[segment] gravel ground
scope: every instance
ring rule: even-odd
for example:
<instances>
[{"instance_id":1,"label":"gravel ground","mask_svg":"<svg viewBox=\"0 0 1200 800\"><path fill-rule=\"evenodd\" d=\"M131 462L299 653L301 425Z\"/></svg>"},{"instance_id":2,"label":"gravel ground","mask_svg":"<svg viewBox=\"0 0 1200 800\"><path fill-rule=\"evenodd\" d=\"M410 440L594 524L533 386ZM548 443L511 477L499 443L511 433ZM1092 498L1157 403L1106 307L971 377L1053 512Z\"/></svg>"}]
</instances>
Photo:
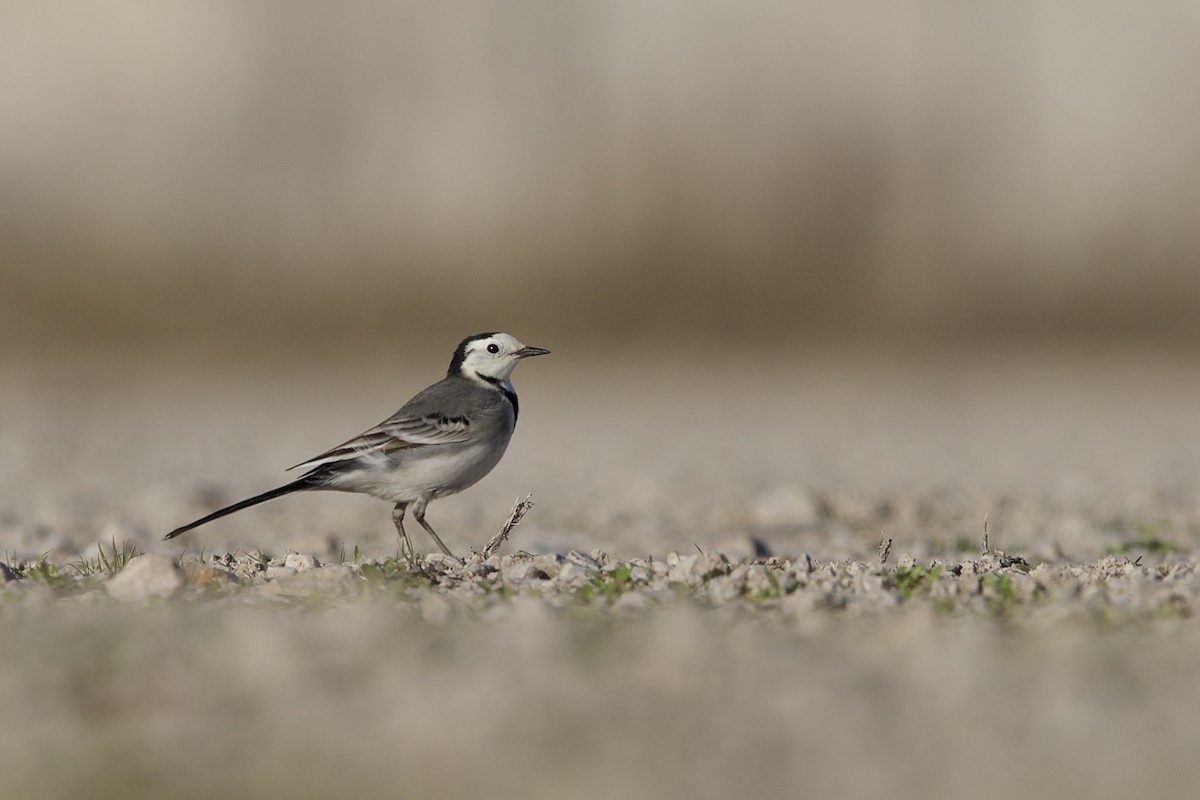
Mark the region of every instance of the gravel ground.
<instances>
[{"instance_id":1,"label":"gravel ground","mask_svg":"<svg viewBox=\"0 0 1200 800\"><path fill-rule=\"evenodd\" d=\"M5 646L0 656L0 759L8 796L324 796L364 792L422 796L717 797L770 794L861 796L1184 796L1200 777L1194 756L1200 688L1194 670L1200 644L1194 613L1200 588L1194 553L1155 566L1116 556L1091 564L1030 567L1003 554L925 564L772 559L731 560L717 553L670 554L659 562L597 553L470 555L464 563L436 554L408 566L392 560L326 565L301 553L265 562L248 555L214 554L208 560L135 557L116 577L55 575L21 564L0 591Z\"/></svg>"},{"instance_id":2,"label":"gravel ground","mask_svg":"<svg viewBox=\"0 0 1200 800\"><path fill-rule=\"evenodd\" d=\"M432 505L429 518L463 559L398 560L385 504L332 494L285 499L192 533L182 547L157 541L179 522L282 480L275 471L375 423L420 385L348 366L194 365L160 361L12 363L4 365L0 479L0 767L6 796L324 796L357 792L540 797L809 795L1183 797L1198 783L1199 683L1200 432L1193 419L1200 378L1195 362L1162 354L1053 351L843 359L808 351L751 362L714 356L705 374L643 352L632 367L614 356L588 361L557 354L517 375L523 415L512 449L495 474L467 494ZM478 554L517 496L533 491L536 506L496 556ZM122 542L144 553L122 565Z\"/></svg>"}]
</instances>

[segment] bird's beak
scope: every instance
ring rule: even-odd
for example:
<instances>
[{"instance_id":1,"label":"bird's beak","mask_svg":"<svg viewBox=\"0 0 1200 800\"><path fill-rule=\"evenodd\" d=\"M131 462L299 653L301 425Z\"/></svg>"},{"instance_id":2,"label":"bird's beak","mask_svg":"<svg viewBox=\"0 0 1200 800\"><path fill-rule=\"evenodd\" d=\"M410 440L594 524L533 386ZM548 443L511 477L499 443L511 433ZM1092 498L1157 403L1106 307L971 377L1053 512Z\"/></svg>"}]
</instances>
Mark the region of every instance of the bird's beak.
<instances>
[{"instance_id":1,"label":"bird's beak","mask_svg":"<svg viewBox=\"0 0 1200 800\"><path fill-rule=\"evenodd\" d=\"M522 358L541 355L550 354L549 350L537 347L525 346L514 353L518 358Z\"/></svg>"}]
</instances>

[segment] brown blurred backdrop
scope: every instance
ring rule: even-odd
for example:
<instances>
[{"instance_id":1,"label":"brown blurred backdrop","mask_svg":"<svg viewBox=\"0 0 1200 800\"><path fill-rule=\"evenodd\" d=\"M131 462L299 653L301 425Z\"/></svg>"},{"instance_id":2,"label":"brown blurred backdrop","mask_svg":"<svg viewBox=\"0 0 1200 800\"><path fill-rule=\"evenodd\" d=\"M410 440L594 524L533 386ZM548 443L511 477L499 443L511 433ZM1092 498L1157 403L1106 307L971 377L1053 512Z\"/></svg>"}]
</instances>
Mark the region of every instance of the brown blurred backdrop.
<instances>
[{"instance_id":1,"label":"brown blurred backdrop","mask_svg":"<svg viewBox=\"0 0 1200 800\"><path fill-rule=\"evenodd\" d=\"M536 343L726 337L734 344L813 338L1053 336L1187 341L1200 331L1200 11L1195 2L654 2L314 3L287 1L57 3L8 0L0 13L0 330L11 355L51 346L136 344L271 350L300 340L339 349L429 339L445 344L479 328L506 327Z\"/></svg>"}]
</instances>

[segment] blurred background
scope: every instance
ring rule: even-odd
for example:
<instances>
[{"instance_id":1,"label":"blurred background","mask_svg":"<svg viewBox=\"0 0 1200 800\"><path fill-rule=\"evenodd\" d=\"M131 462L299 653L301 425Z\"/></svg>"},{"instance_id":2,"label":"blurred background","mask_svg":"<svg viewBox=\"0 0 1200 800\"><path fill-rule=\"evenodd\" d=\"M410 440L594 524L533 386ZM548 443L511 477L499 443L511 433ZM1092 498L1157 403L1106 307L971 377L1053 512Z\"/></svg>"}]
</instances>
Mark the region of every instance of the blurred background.
<instances>
[{"instance_id":1,"label":"blurred background","mask_svg":"<svg viewBox=\"0 0 1200 800\"><path fill-rule=\"evenodd\" d=\"M386 504L323 492L262 505L163 544L166 530L289 479L283 469L367 429L441 374L464 335L498 328L554 352L517 370L521 423L503 463L474 489L434 504L428 518L457 554L482 546L527 491L538 503L503 552L607 551L623 557L703 552L874 562L881 537L895 538L893 562L978 555L986 520L991 545L1038 562L1078 565L1107 556L1193 570L1200 547L1200 10L1198 0L894 0L371 2L367 0L5 0L0 5L0 561L70 562L124 542L164 555L242 551L388 558L398 545ZM400 602L318 610L182 601L138 611L46 592L35 614L0 590L0 771L12 796L259 796L331 797L404 785L410 794L659 797L813 794L970 796L1167 796L1196 781L1196 597L1182 597L1148 638L1119 636L1110 617L1074 626L1047 607L1045 636L897 607L878 623L814 607L779 621L667 606L633 626L587 626L529 596L471 627L415 621Z\"/></svg>"},{"instance_id":2,"label":"blurred background","mask_svg":"<svg viewBox=\"0 0 1200 800\"><path fill-rule=\"evenodd\" d=\"M715 341L737 344L1023 336L1192 342L1200 329L1200 8L1193 2L756 2L517 2L415 3L251 1L55 3L9 0L0 14L0 334L9 355L53 347L172 346L244 355L303 346L380 348L455 340L478 329L508 328L539 342Z\"/></svg>"}]
</instances>

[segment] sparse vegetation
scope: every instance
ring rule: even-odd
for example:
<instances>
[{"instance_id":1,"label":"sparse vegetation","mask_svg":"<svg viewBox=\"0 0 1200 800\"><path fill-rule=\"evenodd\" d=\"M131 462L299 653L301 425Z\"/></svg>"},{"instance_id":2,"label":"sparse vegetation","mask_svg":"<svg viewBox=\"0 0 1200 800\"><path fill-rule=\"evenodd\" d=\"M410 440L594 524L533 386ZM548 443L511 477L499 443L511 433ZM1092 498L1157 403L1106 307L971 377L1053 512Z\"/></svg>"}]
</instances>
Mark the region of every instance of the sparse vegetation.
<instances>
[{"instance_id":1,"label":"sparse vegetation","mask_svg":"<svg viewBox=\"0 0 1200 800\"><path fill-rule=\"evenodd\" d=\"M97 554L95 558L82 557L78 560L67 565L80 576L84 577L101 574L111 577L121 571L131 560L140 554L138 547L124 539L119 546L114 538L107 553L101 544L97 544Z\"/></svg>"},{"instance_id":2,"label":"sparse vegetation","mask_svg":"<svg viewBox=\"0 0 1200 800\"><path fill-rule=\"evenodd\" d=\"M310 593L264 591L270 603L324 608L365 595L402 603L417 603L432 592L454 598L456 606L477 611L521 597L537 599L551 607L604 612L630 593L638 596L621 607L636 610L683 604L706 607L739 606L756 614L771 615L781 609L804 609L806 614L875 613L898 607L927 605L939 612L984 616L1017 622L1035 608L1056 602L1094 622L1189 618L1193 609L1187 599L1192 572L1184 566L1143 565L1141 555L1136 560L1108 558L1091 565L1040 566L1035 577L1025 560L992 550L977 559L919 564L906 557L893 569L877 561L814 562L810 557L732 560L718 553L672 554L665 560L641 559L623 560L601 553L535 557L524 553L486 558L473 552L465 562L436 555L367 560L356 546L347 560L344 549L331 565L346 583L335 591L322 590L316 583ZM228 590L206 595L217 599L268 587L277 579L303 572L320 576L322 567L287 568L287 560L256 551L213 555L206 561L175 566L188 572L187 585L197 593L214 584ZM68 594L104 590L105 579L119 574L139 552L132 544L113 541L91 557L60 566L45 555L33 561L9 563L10 581L38 583ZM1126 576L1151 579L1128 583L1128 590L1117 590Z\"/></svg>"},{"instance_id":3,"label":"sparse vegetation","mask_svg":"<svg viewBox=\"0 0 1200 800\"><path fill-rule=\"evenodd\" d=\"M611 604L622 594L631 587L630 568L623 563L610 572L597 572L588 583L584 584L577 592L577 599L586 604L590 603L597 599L603 599L606 603Z\"/></svg>"},{"instance_id":4,"label":"sparse vegetation","mask_svg":"<svg viewBox=\"0 0 1200 800\"><path fill-rule=\"evenodd\" d=\"M762 583L756 587L751 587L748 581L745 590L745 596L753 605L760 606L766 602L780 598L785 593L783 587L773 569L765 569L762 576Z\"/></svg>"},{"instance_id":5,"label":"sparse vegetation","mask_svg":"<svg viewBox=\"0 0 1200 800\"><path fill-rule=\"evenodd\" d=\"M887 584L893 590L899 592L902 598L906 600L910 598L919 591L927 592L929 587L942 575L944 569L940 566L923 567L918 564L906 567L898 567L888 579Z\"/></svg>"},{"instance_id":6,"label":"sparse vegetation","mask_svg":"<svg viewBox=\"0 0 1200 800\"><path fill-rule=\"evenodd\" d=\"M1004 618L1010 617L1019 601L1011 576L993 573L987 573L980 578L980 593L984 600L988 613L995 617Z\"/></svg>"},{"instance_id":7,"label":"sparse vegetation","mask_svg":"<svg viewBox=\"0 0 1200 800\"><path fill-rule=\"evenodd\" d=\"M400 555L380 561L363 563L360 568L360 573L369 589L390 592L401 592L411 590L430 590L435 585L429 574L422 570L419 561Z\"/></svg>"},{"instance_id":8,"label":"sparse vegetation","mask_svg":"<svg viewBox=\"0 0 1200 800\"><path fill-rule=\"evenodd\" d=\"M71 583L71 578L61 573L58 567L47 559L47 554L43 554L35 562L21 563L9 567L15 577L19 579L26 579L43 583L52 586L61 586Z\"/></svg>"}]
</instances>

